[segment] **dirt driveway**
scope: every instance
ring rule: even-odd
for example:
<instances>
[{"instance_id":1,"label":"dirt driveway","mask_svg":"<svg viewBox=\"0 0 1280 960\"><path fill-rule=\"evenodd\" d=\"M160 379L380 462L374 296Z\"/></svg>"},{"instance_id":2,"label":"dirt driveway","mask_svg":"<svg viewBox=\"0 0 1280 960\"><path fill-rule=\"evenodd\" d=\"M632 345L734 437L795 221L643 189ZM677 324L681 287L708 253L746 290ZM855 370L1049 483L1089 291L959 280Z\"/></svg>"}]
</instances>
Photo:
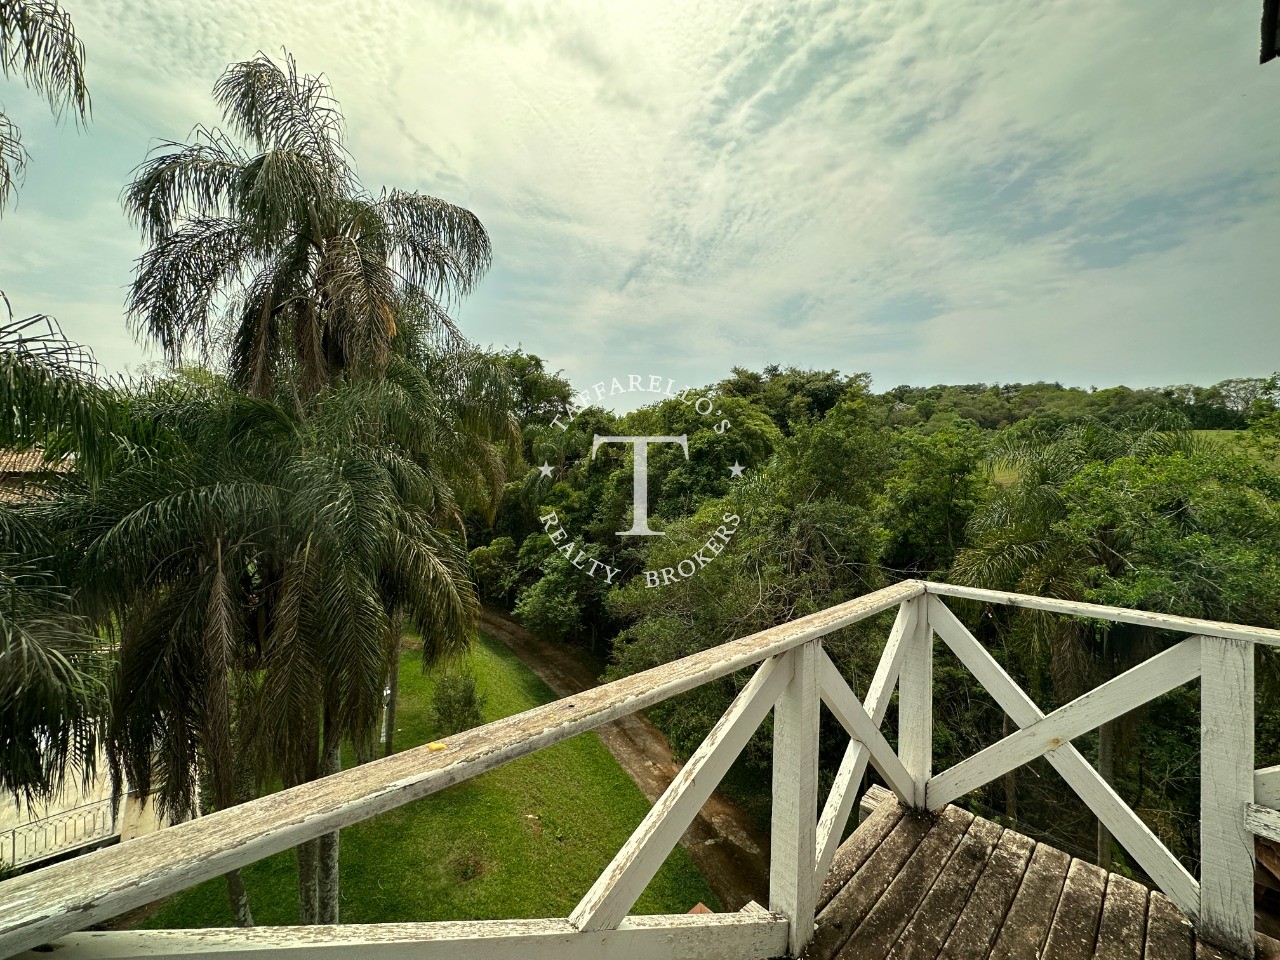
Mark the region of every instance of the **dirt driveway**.
<instances>
[{"instance_id":1,"label":"dirt driveway","mask_svg":"<svg viewBox=\"0 0 1280 960\"><path fill-rule=\"evenodd\" d=\"M725 909L735 911L752 900L767 906L769 840L741 808L715 791L681 839ZM651 802L656 801L681 768L663 734L642 715L632 715L597 729L601 741ZM592 669L574 656L572 652L538 639L523 627L495 611L485 610L481 622L485 631L501 641L559 697L569 696L598 685Z\"/></svg>"}]
</instances>

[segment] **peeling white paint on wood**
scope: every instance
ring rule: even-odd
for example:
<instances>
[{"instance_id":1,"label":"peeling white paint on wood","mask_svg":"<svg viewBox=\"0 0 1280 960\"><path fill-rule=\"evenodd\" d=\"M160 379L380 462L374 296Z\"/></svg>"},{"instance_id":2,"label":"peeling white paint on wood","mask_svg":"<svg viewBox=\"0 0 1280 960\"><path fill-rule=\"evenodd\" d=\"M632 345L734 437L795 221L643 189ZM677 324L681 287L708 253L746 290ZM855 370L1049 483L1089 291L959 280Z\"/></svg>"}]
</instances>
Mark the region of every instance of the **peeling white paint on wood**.
<instances>
[{"instance_id":1,"label":"peeling white paint on wood","mask_svg":"<svg viewBox=\"0 0 1280 960\"><path fill-rule=\"evenodd\" d=\"M1238 639L1204 639L1201 690L1201 906L1198 932L1207 940L1244 956L1253 950L1254 906L1253 881L1255 868L1253 835L1245 821L1245 810L1254 793L1254 648L1249 642Z\"/></svg>"},{"instance_id":2,"label":"peeling white paint on wood","mask_svg":"<svg viewBox=\"0 0 1280 960\"><path fill-rule=\"evenodd\" d=\"M610 864L575 908L568 920L584 932L616 928L640 896L708 798L732 765L791 679L791 654L766 660L650 810Z\"/></svg>"},{"instance_id":3,"label":"peeling white paint on wood","mask_svg":"<svg viewBox=\"0 0 1280 960\"><path fill-rule=\"evenodd\" d=\"M929 781L929 807L935 810L1033 760L1177 687L1194 680L1200 674L1201 654L1201 637L1191 637L1151 658L955 765ZM1247 773L1252 775L1252 762Z\"/></svg>"},{"instance_id":4,"label":"peeling white paint on wood","mask_svg":"<svg viewBox=\"0 0 1280 960\"><path fill-rule=\"evenodd\" d=\"M1121 844L1183 913L1192 918L1199 916L1200 894L1198 882L1137 814L1130 808L1073 745L1067 744L1048 754L1047 759L1086 805L1107 827L1116 841ZM937 633L1019 727L1026 727L1044 718L1044 713L1004 670L939 598L931 595L928 599L932 624Z\"/></svg>"},{"instance_id":5,"label":"peeling white paint on wood","mask_svg":"<svg viewBox=\"0 0 1280 960\"><path fill-rule=\"evenodd\" d=\"M1256 770L1254 777L1254 803L1275 809L1280 809L1280 765Z\"/></svg>"},{"instance_id":6,"label":"peeling white paint on wood","mask_svg":"<svg viewBox=\"0 0 1280 960\"><path fill-rule=\"evenodd\" d=\"M869 751L861 741L852 739L845 752L824 806L817 828L818 857L815 867L816 884L820 889L827 876L847 823L870 755ZM913 636L918 618L924 613L922 596L901 605L867 692L865 706L877 728L882 724L893 694L906 650L905 640Z\"/></svg>"},{"instance_id":7,"label":"peeling white paint on wood","mask_svg":"<svg viewBox=\"0 0 1280 960\"><path fill-rule=\"evenodd\" d=\"M1245 812L1245 825L1252 833L1273 841L1280 842L1280 811L1267 806L1254 803L1246 805Z\"/></svg>"},{"instance_id":8,"label":"peeling white paint on wood","mask_svg":"<svg viewBox=\"0 0 1280 960\"><path fill-rule=\"evenodd\" d=\"M755 911L730 914L645 916L626 919L617 930L581 933L566 920L532 920L201 929L79 933L59 940L52 952L28 952L20 960L157 960L210 957L219 960L271 960L284 956L298 960L461 960L696 960L719 960L726 957L761 960L785 954L788 924L785 918Z\"/></svg>"}]
</instances>

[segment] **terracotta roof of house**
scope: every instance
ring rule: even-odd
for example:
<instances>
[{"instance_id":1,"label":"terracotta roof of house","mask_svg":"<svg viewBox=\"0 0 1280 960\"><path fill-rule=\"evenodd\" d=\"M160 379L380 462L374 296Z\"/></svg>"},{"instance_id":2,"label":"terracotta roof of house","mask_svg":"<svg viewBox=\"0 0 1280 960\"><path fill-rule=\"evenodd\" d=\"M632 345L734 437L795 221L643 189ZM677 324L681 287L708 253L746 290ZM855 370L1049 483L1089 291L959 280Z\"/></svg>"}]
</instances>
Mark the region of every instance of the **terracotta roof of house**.
<instances>
[{"instance_id":1,"label":"terracotta roof of house","mask_svg":"<svg viewBox=\"0 0 1280 960\"><path fill-rule=\"evenodd\" d=\"M0 450L0 474L31 474L48 472L67 473L73 468L73 461L70 457L51 462L44 461L44 450L36 448L25 451Z\"/></svg>"}]
</instances>

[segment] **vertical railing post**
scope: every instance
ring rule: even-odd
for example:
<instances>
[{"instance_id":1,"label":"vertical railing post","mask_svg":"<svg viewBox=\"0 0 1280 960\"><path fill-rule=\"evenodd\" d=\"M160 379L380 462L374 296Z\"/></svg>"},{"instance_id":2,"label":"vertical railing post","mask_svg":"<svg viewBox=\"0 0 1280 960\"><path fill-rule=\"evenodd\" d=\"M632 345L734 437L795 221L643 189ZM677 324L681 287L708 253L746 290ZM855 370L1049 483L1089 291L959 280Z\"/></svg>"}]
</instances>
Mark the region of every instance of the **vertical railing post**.
<instances>
[{"instance_id":1,"label":"vertical railing post","mask_svg":"<svg viewBox=\"0 0 1280 960\"><path fill-rule=\"evenodd\" d=\"M931 775L933 726L933 633L929 623L927 594L910 601L917 605L916 629L913 637L909 638L899 677L899 756L915 783L915 796L903 799L920 810L927 807L926 786Z\"/></svg>"},{"instance_id":2,"label":"vertical railing post","mask_svg":"<svg viewBox=\"0 0 1280 960\"><path fill-rule=\"evenodd\" d=\"M1202 937L1241 956L1254 956L1254 905L1253 900L1254 840L1244 820L1245 806L1253 799L1254 755L1254 644L1244 640L1201 636L1201 851L1199 932Z\"/></svg>"},{"instance_id":3,"label":"vertical railing post","mask_svg":"<svg viewBox=\"0 0 1280 960\"><path fill-rule=\"evenodd\" d=\"M773 792L771 826L770 910L789 918L789 948L792 956L799 956L813 934L817 889L815 873L818 775L818 747L820 696L818 681L818 640L810 641L786 654L792 665L792 676L774 709L773 746Z\"/></svg>"}]
</instances>

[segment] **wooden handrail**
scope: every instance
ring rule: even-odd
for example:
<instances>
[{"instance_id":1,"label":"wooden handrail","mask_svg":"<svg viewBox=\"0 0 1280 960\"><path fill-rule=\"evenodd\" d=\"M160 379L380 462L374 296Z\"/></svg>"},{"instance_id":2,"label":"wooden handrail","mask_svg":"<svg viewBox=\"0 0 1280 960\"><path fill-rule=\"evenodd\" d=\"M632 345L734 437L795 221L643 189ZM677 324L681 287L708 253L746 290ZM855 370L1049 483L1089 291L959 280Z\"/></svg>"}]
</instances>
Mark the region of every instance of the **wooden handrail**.
<instances>
[{"instance_id":1,"label":"wooden handrail","mask_svg":"<svg viewBox=\"0 0 1280 960\"><path fill-rule=\"evenodd\" d=\"M1153 613L1125 608L983 589L929 581L924 584L925 592L935 595L1017 607L1086 618L1112 621L1190 634L1243 640L1280 647L1280 630L1226 623L1182 616Z\"/></svg>"},{"instance_id":2,"label":"wooden handrail","mask_svg":"<svg viewBox=\"0 0 1280 960\"><path fill-rule=\"evenodd\" d=\"M923 593L920 581L906 581L828 609L445 739L445 750L418 747L78 858L0 883L0 956L7 956L102 921L338 829L382 813L637 711L890 609Z\"/></svg>"},{"instance_id":3,"label":"wooden handrail","mask_svg":"<svg viewBox=\"0 0 1280 960\"><path fill-rule=\"evenodd\" d=\"M1254 776L1254 802L1259 805L1276 809L1280 809L1280 765L1256 770Z\"/></svg>"},{"instance_id":4,"label":"wooden handrail","mask_svg":"<svg viewBox=\"0 0 1280 960\"><path fill-rule=\"evenodd\" d=\"M414 749L0 884L0 958L63 936L228 871L417 799L751 665L767 660L568 920L524 921L509 925L419 925L412 940L343 928L208 937L210 930L81 935L68 942L73 953L149 956L153 945L173 956L224 950L239 956L268 955L279 943L298 941L300 950L379 944L387 957L418 956L426 939L444 956L468 943L464 956L490 958L500 944L515 942L570 956L588 955L601 944L643 943L657 957L672 934L715 937L695 921L663 917L647 925L624 915L765 714L774 709L774 800L771 836L770 911L720 924L744 957L773 956L783 942L797 955L812 935L815 901L870 757L905 803L935 808L1035 757L1043 755L1164 891L1213 940L1242 952L1251 934L1252 832L1280 836L1280 813L1266 805L1280 797L1280 768L1252 770L1253 643L1280 645L1280 631L942 584L907 581L843 604L448 738L440 744ZM1198 677L1202 687L1202 871L1197 881L1070 741L1160 693ZM944 596L1153 627L1192 635L1183 642L1046 716L943 602ZM1015 722L1019 730L947 770L932 772L932 654L936 635ZM861 702L820 646L824 635L896 607L898 615L865 698ZM853 737L819 819L816 814L818 714L822 699ZM896 685L900 709L897 753L878 729Z\"/></svg>"}]
</instances>

